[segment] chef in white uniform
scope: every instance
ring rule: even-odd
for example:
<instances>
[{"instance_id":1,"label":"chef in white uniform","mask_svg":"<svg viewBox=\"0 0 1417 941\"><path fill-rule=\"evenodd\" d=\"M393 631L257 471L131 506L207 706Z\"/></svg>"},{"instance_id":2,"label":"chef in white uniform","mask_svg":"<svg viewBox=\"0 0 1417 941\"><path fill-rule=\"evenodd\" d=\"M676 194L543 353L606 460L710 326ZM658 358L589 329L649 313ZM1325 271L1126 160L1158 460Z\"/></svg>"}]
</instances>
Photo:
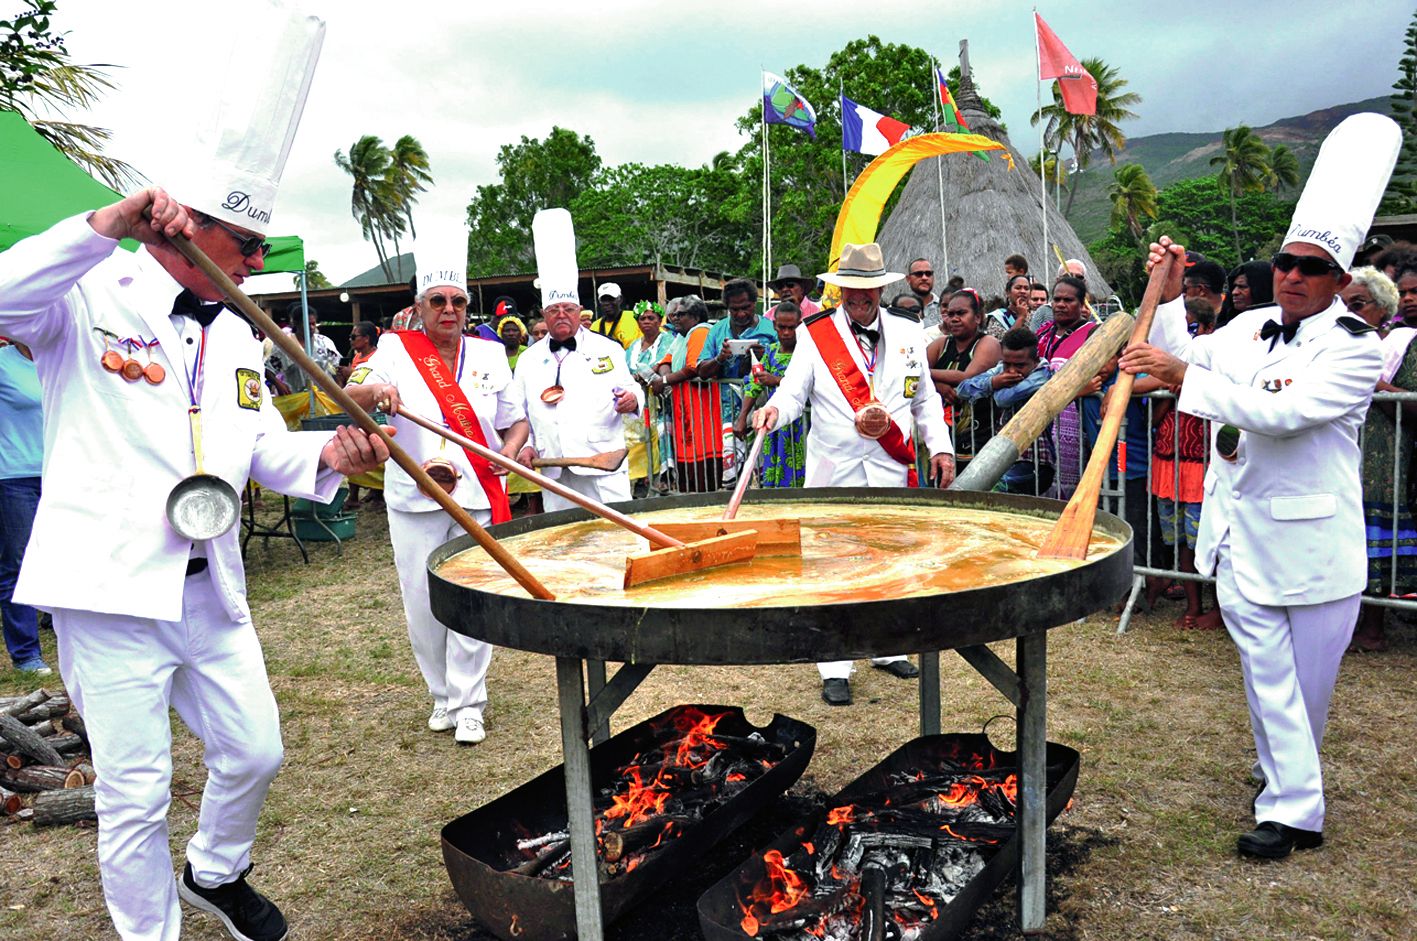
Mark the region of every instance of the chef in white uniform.
<instances>
[{"instance_id":1,"label":"chef in white uniform","mask_svg":"<svg viewBox=\"0 0 1417 941\"><path fill-rule=\"evenodd\" d=\"M184 123L174 145L174 197L153 186L112 205L65 220L0 255L0 331L32 348L43 392L45 455L42 496L16 592L16 600L52 611L62 677L87 726L97 778L98 855L104 895L118 935L126 941L177 941L180 929L179 898L218 916L235 937L274 941L287 934L283 914L245 881L260 808L283 758L278 713L247 604L238 527L196 543L175 533L164 514L169 493L199 466L189 410L201 421L204 470L241 491L249 478L280 492L328 503L346 475L368 471L388 456L384 446L355 431L291 433L263 393L261 344L244 321L216 304L221 292L162 237L183 233L237 282L262 268L272 203L322 40L324 24L314 17L282 16L269 23L244 23L263 38L214 73L240 80L207 114L222 117L225 127ZM170 795L170 706L202 741L208 774L196 834L188 841L183 875L175 884L166 818ZM119 247L121 237L144 243L135 253Z\"/></svg>"},{"instance_id":2,"label":"chef in white uniform","mask_svg":"<svg viewBox=\"0 0 1417 941\"><path fill-rule=\"evenodd\" d=\"M1338 669L1355 623L1367 567L1358 438L1383 362L1380 341L1370 325L1348 313L1337 293L1351 280L1346 270L1369 225L1396 158L1402 135L1390 118L1358 113L1334 128L1321 149L1279 254L1273 257L1275 306L1251 309L1214 334L1191 338L1180 299L1184 249L1166 239L1151 248L1153 265L1169 251L1175 258L1148 343L1128 348L1121 367L1182 386L1178 408L1212 422L1213 456L1207 474L1195 557L1199 571L1215 574L1221 614L1239 650L1262 782L1254 807L1257 828L1237 840L1240 853L1270 860L1321 844L1325 808L1319 751Z\"/></svg>"},{"instance_id":3,"label":"chef in white uniform","mask_svg":"<svg viewBox=\"0 0 1417 941\"><path fill-rule=\"evenodd\" d=\"M463 335L469 299L466 287L467 230L461 222L444 230L421 224L416 248L419 330L385 332L371 358L352 374L346 391L364 408L404 406L514 459L529 436L524 404L501 344ZM455 729L455 741L472 745L485 739L486 679L492 656L492 645L448 629L430 612L427 561L434 549L463 533L463 529L395 463L386 469L385 501L411 645L434 705L427 724L434 732ZM452 497L482 525L510 519L503 470L396 414L390 419L403 449L450 484ZM460 397L448 397L451 385L455 385Z\"/></svg>"},{"instance_id":4,"label":"chef in white uniform","mask_svg":"<svg viewBox=\"0 0 1417 941\"><path fill-rule=\"evenodd\" d=\"M900 487L916 485L912 428L917 428L929 453L930 477L943 488L955 477L952 445L940 395L931 381L922 326L913 315L880 307L881 288L903 276L885 270L879 245L844 245L838 270L818 275L823 281L842 287L842 305L808 317L797 332L797 349L775 393L753 417L755 429L777 430L797 419L810 402L813 423L807 437L806 486L864 487ZM851 661L818 663L824 701L832 705L850 705ZM900 678L918 677L918 669L904 656L873 658L872 664Z\"/></svg>"},{"instance_id":5,"label":"chef in white uniform","mask_svg":"<svg viewBox=\"0 0 1417 941\"><path fill-rule=\"evenodd\" d=\"M534 458L585 457L625 448L623 415L636 413L643 407L642 390L627 368L623 346L586 328L581 324L574 236L571 217L565 209L540 210L533 221L533 234L547 335L520 354L515 372L531 425L531 440L518 459L528 466ZM627 461L611 472L586 467L546 468L540 472L570 488L603 503L629 501L632 495ZM576 505L549 491L542 496L547 513Z\"/></svg>"}]
</instances>

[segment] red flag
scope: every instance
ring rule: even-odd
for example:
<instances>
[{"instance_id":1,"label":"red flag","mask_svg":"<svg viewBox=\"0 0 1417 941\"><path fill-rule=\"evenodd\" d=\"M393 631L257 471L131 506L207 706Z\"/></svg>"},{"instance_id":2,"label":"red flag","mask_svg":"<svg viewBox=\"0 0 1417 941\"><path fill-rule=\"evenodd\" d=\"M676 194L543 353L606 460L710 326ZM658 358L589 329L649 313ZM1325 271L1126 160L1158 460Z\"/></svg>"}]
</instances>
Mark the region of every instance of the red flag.
<instances>
[{"instance_id":1,"label":"red flag","mask_svg":"<svg viewBox=\"0 0 1417 941\"><path fill-rule=\"evenodd\" d=\"M1035 16L1040 81L1057 79L1065 110L1072 114L1085 115L1095 115L1098 89L1096 81L1066 47L1036 11Z\"/></svg>"}]
</instances>

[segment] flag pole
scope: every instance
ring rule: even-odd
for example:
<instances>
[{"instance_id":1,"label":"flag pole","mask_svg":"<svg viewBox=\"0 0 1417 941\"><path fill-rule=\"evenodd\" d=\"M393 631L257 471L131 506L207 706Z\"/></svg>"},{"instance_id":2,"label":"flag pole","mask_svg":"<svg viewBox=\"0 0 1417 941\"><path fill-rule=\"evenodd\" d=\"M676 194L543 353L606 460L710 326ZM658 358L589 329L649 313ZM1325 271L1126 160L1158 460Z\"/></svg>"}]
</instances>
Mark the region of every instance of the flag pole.
<instances>
[{"instance_id":1,"label":"flag pole","mask_svg":"<svg viewBox=\"0 0 1417 941\"><path fill-rule=\"evenodd\" d=\"M844 81L839 77L839 107L841 111L842 141L841 157L842 161L843 196L843 203L849 190L847 178L847 160L844 134L845 112Z\"/></svg>"},{"instance_id":2,"label":"flag pole","mask_svg":"<svg viewBox=\"0 0 1417 941\"><path fill-rule=\"evenodd\" d=\"M934 158L937 171L937 187L939 199L939 206L942 250L943 277L937 280L942 283L947 282L950 275L949 259L947 243L947 230L945 204L943 188L942 158L938 156ZM931 84L935 86L933 95L935 119L935 130L939 130L941 126L942 105L940 94L938 74L931 74ZM932 72L938 73L938 64L932 55L931 60Z\"/></svg>"},{"instance_id":3,"label":"flag pole","mask_svg":"<svg viewBox=\"0 0 1417 941\"><path fill-rule=\"evenodd\" d=\"M768 143L766 115L767 105L764 93L767 82L765 70L760 70L759 94L761 111L762 176L760 189L761 207L760 249L762 260L762 278L764 295L767 289L767 280L771 276L768 269L767 232L768 221L767 156Z\"/></svg>"},{"instance_id":4,"label":"flag pole","mask_svg":"<svg viewBox=\"0 0 1417 941\"><path fill-rule=\"evenodd\" d=\"M1039 45L1037 6L1033 8L1035 31L1036 91L1037 110L1039 115L1040 150L1039 154L1040 166L1039 170L1041 199L1040 204L1043 225L1041 263L1047 265L1049 239L1046 194L1046 150L1044 140L1044 133L1046 122L1042 114L1041 95L1041 53ZM1051 287L1052 278L1044 281Z\"/></svg>"}]
</instances>

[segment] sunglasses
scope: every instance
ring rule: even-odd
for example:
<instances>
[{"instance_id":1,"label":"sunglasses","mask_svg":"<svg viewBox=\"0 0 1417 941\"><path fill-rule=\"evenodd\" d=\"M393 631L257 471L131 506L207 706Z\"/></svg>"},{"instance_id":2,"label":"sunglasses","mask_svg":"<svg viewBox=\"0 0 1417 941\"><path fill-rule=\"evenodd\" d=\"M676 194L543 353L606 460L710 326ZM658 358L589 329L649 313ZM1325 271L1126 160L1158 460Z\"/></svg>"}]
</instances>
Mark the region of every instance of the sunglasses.
<instances>
[{"instance_id":1,"label":"sunglasses","mask_svg":"<svg viewBox=\"0 0 1417 941\"><path fill-rule=\"evenodd\" d=\"M933 270L920 270L908 273L910 277L933 277L934 273Z\"/></svg>"},{"instance_id":2,"label":"sunglasses","mask_svg":"<svg viewBox=\"0 0 1417 941\"><path fill-rule=\"evenodd\" d=\"M206 217L218 226L236 242L240 253L243 258L259 254L263 259L271 252L272 246L264 241L263 237L258 235L243 235L217 218L213 217Z\"/></svg>"},{"instance_id":3,"label":"sunglasses","mask_svg":"<svg viewBox=\"0 0 1417 941\"><path fill-rule=\"evenodd\" d=\"M1271 260L1273 268L1283 273L1288 273L1297 268L1303 277L1318 277L1328 274L1342 274L1344 269L1335 262L1316 256L1301 256L1285 252L1274 254Z\"/></svg>"},{"instance_id":4,"label":"sunglasses","mask_svg":"<svg viewBox=\"0 0 1417 941\"><path fill-rule=\"evenodd\" d=\"M448 296L441 294L435 294L428 296L427 300L431 308L435 310L442 310L449 302ZM468 305L468 297L459 295L452 298L451 303L454 310L459 311L465 310Z\"/></svg>"},{"instance_id":5,"label":"sunglasses","mask_svg":"<svg viewBox=\"0 0 1417 941\"><path fill-rule=\"evenodd\" d=\"M1376 302L1370 299L1358 297L1354 297L1346 300L1345 305L1350 312L1357 312L1370 305L1374 305Z\"/></svg>"}]
</instances>

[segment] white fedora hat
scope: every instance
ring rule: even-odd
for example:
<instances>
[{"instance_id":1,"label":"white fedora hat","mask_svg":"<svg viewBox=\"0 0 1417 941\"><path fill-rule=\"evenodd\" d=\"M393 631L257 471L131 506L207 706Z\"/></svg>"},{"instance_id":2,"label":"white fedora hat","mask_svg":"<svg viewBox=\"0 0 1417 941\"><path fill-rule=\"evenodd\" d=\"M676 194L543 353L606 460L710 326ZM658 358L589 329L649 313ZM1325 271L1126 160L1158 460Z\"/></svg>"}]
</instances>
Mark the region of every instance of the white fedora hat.
<instances>
[{"instance_id":1,"label":"white fedora hat","mask_svg":"<svg viewBox=\"0 0 1417 941\"><path fill-rule=\"evenodd\" d=\"M903 274L885 270L881 249L875 242L862 245L847 243L842 246L841 257L836 272L824 272L818 276L824 282L842 287L866 289L880 287L904 278Z\"/></svg>"}]
</instances>

